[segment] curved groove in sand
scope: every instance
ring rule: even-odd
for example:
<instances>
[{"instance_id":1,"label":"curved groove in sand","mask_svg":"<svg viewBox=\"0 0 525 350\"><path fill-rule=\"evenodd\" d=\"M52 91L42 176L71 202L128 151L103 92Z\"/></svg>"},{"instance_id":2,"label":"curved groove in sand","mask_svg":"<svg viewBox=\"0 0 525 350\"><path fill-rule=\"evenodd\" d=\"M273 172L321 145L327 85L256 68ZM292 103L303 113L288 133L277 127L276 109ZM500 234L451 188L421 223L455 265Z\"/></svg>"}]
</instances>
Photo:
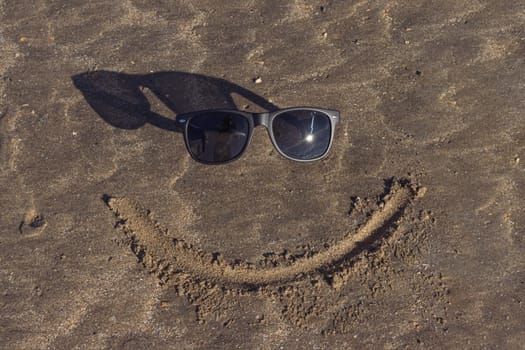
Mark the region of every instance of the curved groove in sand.
<instances>
[{"instance_id":1,"label":"curved groove in sand","mask_svg":"<svg viewBox=\"0 0 525 350\"><path fill-rule=\"evenodd\" d=\"M170 272L181 272L189 274L198 279L218 284L236 287L251 286L255 287L273 284L290 282L312 274L327 266L337 263L343 259L361 244L371 238L376 231L389 222L398 212L404 208L415 195L415 188L404 185L393 189L387 196L383 207L372 214L368 221L353 234L348 235L335 245L310 257L298 259L292 265L270 268L257 268L241 265L233 265L213 258L211 254L207 254L182 241L170 238L164 229L157 224L148 216L148 212L126 198L108 198L107 203L110 208L120 220L120 225L130 240L135 253L141 252L146 259L145 264L151 267Z\"/></svg>"}]
</instances>

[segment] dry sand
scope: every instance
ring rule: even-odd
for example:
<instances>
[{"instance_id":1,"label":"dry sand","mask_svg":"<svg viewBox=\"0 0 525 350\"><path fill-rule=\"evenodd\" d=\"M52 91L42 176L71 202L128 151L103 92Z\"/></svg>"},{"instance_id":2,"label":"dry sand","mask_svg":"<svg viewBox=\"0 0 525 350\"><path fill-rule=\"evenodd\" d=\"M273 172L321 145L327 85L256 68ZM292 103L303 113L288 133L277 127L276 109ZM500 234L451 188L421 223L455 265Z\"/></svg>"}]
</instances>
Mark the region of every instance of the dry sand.
<instances>
[{"instance_id":1,"label":"dry sand","mask_svg":"<svg viewBox=\"0 0 525 350\"><path fill-rule=\"evenodd\" d=\"M518 1L257 1L239 2L126 0L117 2L39 1L0 1L0 349L200 349L233 348L288 349L406 348L521 349L525 341L525 215L522 200L525 196L525 3ZM330 155L322 161L304 165L283 159L273 148L263 129L257 129L251 146L241 160L222 166L204 166L191 160L172 120L178 113L217 107L257 111L308 105L340 110L341 118Z\"/></svg>"}]
</instances>

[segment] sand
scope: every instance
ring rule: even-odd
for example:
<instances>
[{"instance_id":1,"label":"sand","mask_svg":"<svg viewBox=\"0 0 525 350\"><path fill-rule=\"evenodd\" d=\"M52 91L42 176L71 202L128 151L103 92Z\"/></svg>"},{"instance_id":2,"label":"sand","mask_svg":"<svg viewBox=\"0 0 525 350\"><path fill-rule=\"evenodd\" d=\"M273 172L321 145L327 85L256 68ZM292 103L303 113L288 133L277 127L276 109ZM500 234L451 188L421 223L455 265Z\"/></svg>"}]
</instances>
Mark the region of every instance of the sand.
<instances>
[{"instance_id":1,"label":"sand","mask_svg":"<svg viewBox=\"0 0 525 350\"><path fill-rule=\"evenodd\" d=\"M525 257L524 227L525 159L525 5L517 1L308 1L214 2L194 1L154 2L133 0L118 2L0 2L0 347L12 349L200 349L233 348L289 349L406 348L520 349L525 341L524 315ZM207 166L192 161L173 120L177 114L208 108L232 108L258 112L294 106L317 106L341 111L330 156L307 165L281 158L263 128L256 129L252 144L240 160L221 166Z\"/></svg>"}]
</instances>

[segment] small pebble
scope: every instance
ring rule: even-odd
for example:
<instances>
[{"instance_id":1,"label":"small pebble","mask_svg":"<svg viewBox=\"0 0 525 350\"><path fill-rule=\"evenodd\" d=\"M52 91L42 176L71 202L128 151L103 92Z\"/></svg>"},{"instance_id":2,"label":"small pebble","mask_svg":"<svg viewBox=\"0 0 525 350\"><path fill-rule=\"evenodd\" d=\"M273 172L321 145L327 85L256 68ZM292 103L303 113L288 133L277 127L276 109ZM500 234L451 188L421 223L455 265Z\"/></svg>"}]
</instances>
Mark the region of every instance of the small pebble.
<instances>
[{"instance_id":1,"label":"small pebble","mask_svg":"<svg viewBox=\"0 0 525 350\"><path fill-rule=\"evenodd\" d=\"M258 77L252 80L255 82L253 83L258 84L262 83L262 78L260 77Z\"/></svg>"},{"instance_id":2,"label":"small pebble","mask_svg":"<svg viewBox=\"0 0 525 350\"><path fill-rule=\"evenodd\" d=\"M36 296L40 297L44 294L43 293L41 289L39 286L35 286L33 290L33 295Z\"/></svg>"},{"instance_id":3,"label":"small pebble","mask_svg":"<svg viewBox=\"0 0 525 350\"><path fill-rule=\"evenodd\" d=\"M421 198L422 197L426 194L427 190L427 188L425 187L421 187L417 189L417 197Z\"/></svg>"}]
</instances>

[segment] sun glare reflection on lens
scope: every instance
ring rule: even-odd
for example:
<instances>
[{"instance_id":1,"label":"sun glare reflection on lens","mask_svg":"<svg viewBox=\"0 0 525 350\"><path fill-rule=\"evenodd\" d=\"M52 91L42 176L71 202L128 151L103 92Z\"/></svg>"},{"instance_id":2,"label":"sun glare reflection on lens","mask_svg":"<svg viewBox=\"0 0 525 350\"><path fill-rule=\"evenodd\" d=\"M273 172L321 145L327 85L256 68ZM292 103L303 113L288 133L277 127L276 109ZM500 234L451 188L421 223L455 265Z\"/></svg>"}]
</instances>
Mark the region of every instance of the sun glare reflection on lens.
<instances>
[{"instance_id":1,"label":"sun glare reflection on lens","mask_svg":"<svg viewBox=\"0 0 525 350\"><path fill-rule=\"evenodd\" d=\"M305 139L307 142L313 142L314 138L314 135L312 134L308 134Z\"/></svg>"}]
</instances>

